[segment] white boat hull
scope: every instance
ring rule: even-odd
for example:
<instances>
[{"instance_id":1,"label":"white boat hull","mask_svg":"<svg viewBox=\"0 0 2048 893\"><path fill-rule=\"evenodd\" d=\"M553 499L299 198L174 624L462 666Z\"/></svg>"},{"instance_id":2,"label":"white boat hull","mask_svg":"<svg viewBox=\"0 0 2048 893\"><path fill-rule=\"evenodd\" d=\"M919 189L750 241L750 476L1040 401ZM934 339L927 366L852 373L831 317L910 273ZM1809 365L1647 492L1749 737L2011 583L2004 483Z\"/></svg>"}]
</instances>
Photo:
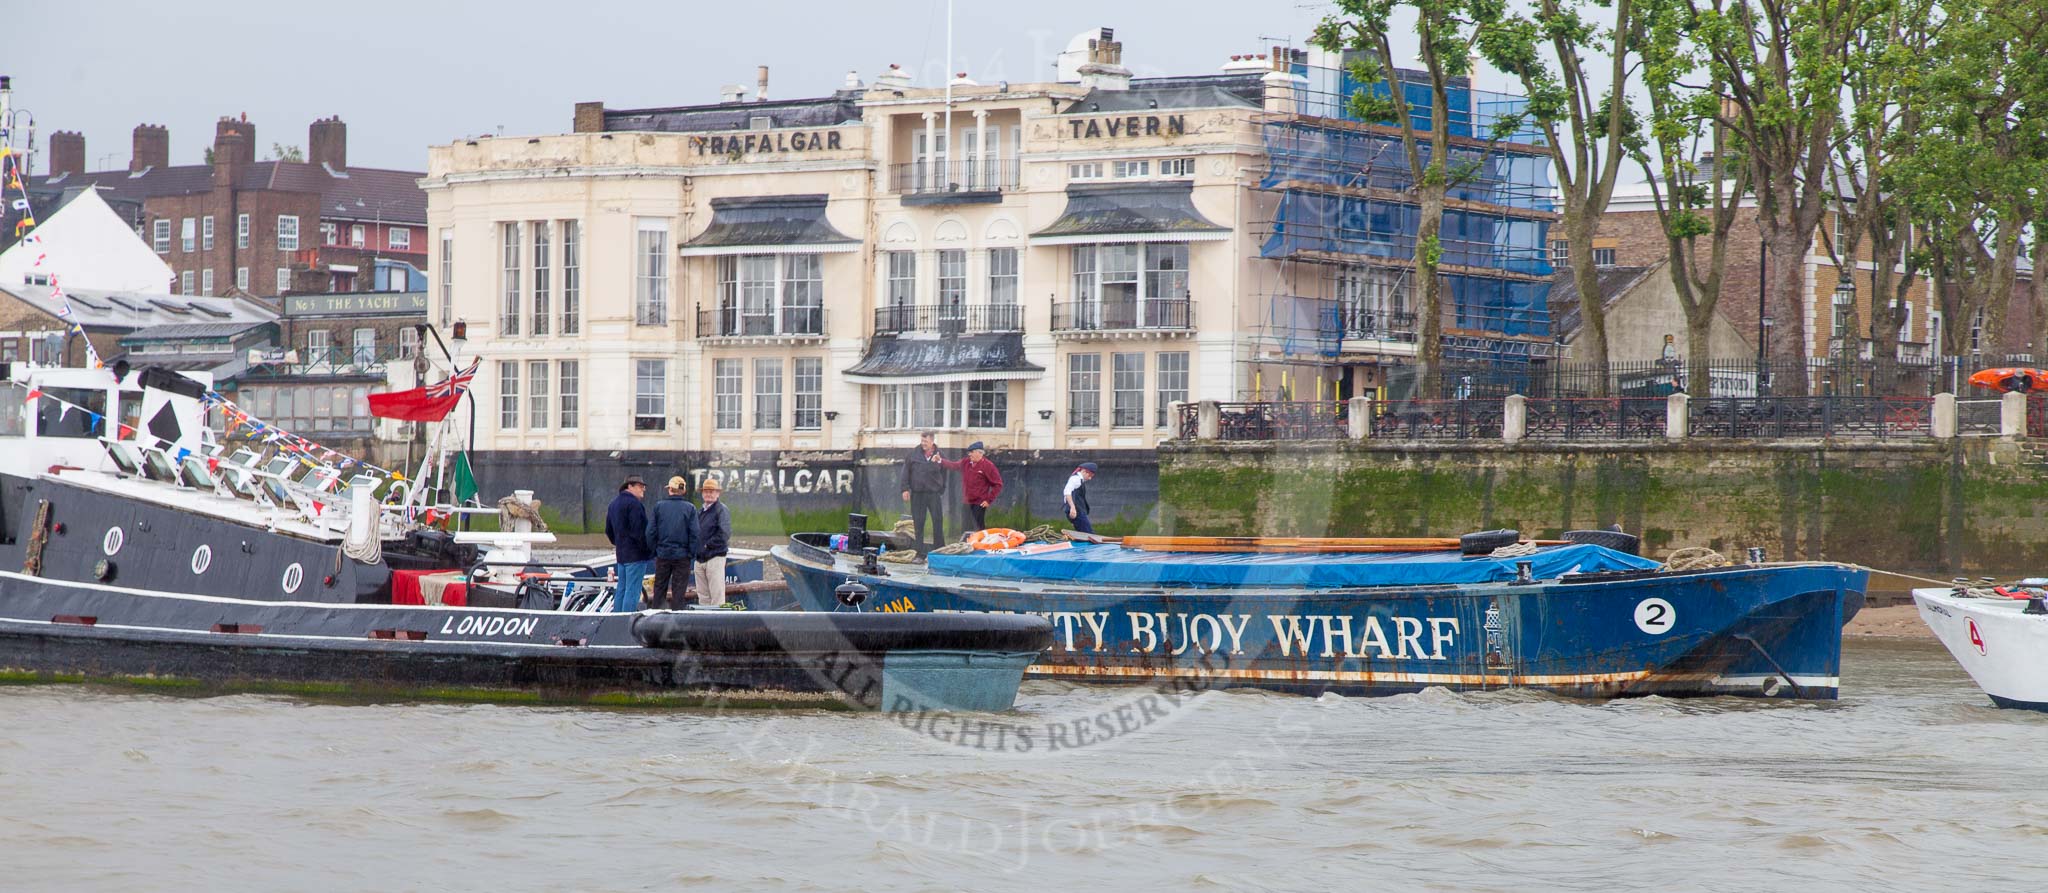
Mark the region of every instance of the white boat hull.
<instances>
[{"instance_id":1,"label":"white boat hull","mask_svg":"<svg viewBox=\"0 0 2048 893\"><path fill-rule=\"evenodd\" d=\"M1916 589L1912 593L1922 619L1986 694L2000 707L2048 711L2048 614L2025 615L2026 601L2001 597L1983 598L1959 597L1950 589Z\"/></svg>"}]
</instances>

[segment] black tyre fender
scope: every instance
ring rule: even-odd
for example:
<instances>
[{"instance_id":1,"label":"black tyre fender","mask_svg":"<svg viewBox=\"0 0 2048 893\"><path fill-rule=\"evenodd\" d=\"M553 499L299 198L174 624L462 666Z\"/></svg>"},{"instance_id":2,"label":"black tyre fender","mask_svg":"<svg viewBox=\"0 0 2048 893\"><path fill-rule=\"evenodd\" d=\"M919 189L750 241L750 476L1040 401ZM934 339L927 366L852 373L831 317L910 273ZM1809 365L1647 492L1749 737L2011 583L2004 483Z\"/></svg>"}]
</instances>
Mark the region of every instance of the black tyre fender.
<instances>
[{"instance_id":1,"label":"black tyre fender","mask_svg":"<svg viewBox=\"0 0 2048 893\"><path fill-rule=\"evenodd\" d=\"M1462 555L1477 555L1488 554L1499 548L1517 543L1521 537L1520 532L1512 529L1497 530L1468 533L1460 536L1460 550Z\"/></svg>"},{"instance_id":2,"label":"black tyre fender","mask_svg":"<svg viewBox=\"0 0 2048 893\"><path fill-rule=\"evenodd\" d=\"M1640 537L1616 530L1574 530L1564 532L1560 538L1571 543L1596 545L1631 555L1640 555Z\"/></svg>"}]
</instances>

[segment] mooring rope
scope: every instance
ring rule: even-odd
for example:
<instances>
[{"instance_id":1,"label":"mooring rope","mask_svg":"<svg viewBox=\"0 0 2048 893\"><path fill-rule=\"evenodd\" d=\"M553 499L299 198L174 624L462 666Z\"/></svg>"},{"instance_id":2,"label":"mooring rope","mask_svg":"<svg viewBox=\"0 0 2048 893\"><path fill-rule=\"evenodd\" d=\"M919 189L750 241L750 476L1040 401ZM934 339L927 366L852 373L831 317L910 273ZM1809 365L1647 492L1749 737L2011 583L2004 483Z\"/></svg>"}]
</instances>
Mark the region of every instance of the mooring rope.
<instances>
[{"instance_id":1,"label":"mooring rope","mask_svg":"<svg viewBox=\"0 0 2048 893\"><path fill-rule=\"evenodd\" d=\"M1686 571L1729 566L1732 562L1717 551L1704 547L1686 547L1674 551L1665 563L1667 571Z\"/></svg>"}]
</instances>

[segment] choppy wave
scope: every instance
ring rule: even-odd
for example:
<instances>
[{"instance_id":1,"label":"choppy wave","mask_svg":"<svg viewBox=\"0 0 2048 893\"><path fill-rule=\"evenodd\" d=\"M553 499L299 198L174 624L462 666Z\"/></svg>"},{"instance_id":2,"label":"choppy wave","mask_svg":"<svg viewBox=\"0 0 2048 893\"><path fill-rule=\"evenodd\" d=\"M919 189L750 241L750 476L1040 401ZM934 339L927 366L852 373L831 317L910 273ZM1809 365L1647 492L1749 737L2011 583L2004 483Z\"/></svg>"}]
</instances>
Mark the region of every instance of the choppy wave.
<instances>
[{"instance_id":1,"label":"choppy wave","mask_svg":"<svg viewBox=\"0 0 2048 893\"><path fill-rule=\"evenodd\" d=\"M1578 701L1525 692L1426 692L1387 698L1303 698L1239 692L1204 693L1166 720L1101 745L1026 753L934 740L892 717L818 712L646 712L485 705L328 703L270 696L170 697L76 686L0 687L0 853L10 886L26 889L665 889L681 886L759 890L1152 888L1322 890L1343 886L1508 889L1533 887L2011 887L2048 858L2048 716L1994 710L1941 651L1908 643L1852 643L1841 702L1823 705L1714 700ZM1114 711L1132 689L1033 681L1002 724L1038 728Z\"/></svg>"}]
</instances>

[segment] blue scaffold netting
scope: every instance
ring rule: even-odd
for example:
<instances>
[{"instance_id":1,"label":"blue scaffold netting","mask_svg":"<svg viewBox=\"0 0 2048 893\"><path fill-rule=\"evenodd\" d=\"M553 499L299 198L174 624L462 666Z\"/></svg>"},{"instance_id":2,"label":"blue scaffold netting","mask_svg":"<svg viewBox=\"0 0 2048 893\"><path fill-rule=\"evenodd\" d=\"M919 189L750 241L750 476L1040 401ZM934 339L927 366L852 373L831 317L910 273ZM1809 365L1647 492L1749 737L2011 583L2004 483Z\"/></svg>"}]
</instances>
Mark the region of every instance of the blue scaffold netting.
<instances>
[{"instance_id":1,"label":"blue scaffold netting","mask_svg":"<svg viewBox=\"0 0 2048 893\"><path fill-rule=\"evenodd\" d=\"M1565 574L1654 569L1661 563L1598 546L1581 544L1544 547L1533 553L1512 558L1462 557L1453 552L1369 553L1186 553L1141 551L1116 545L1075 543L1072 548L1036 554L1000 552L929 556L929 568L939 574L1033 582L1082 582L1096 584L1178 587L1288 587L1323 588L1487 583L1514 580L1517 562L1529 562L1536 579L1551 579Z\"/></svg>"}]
</instances>

